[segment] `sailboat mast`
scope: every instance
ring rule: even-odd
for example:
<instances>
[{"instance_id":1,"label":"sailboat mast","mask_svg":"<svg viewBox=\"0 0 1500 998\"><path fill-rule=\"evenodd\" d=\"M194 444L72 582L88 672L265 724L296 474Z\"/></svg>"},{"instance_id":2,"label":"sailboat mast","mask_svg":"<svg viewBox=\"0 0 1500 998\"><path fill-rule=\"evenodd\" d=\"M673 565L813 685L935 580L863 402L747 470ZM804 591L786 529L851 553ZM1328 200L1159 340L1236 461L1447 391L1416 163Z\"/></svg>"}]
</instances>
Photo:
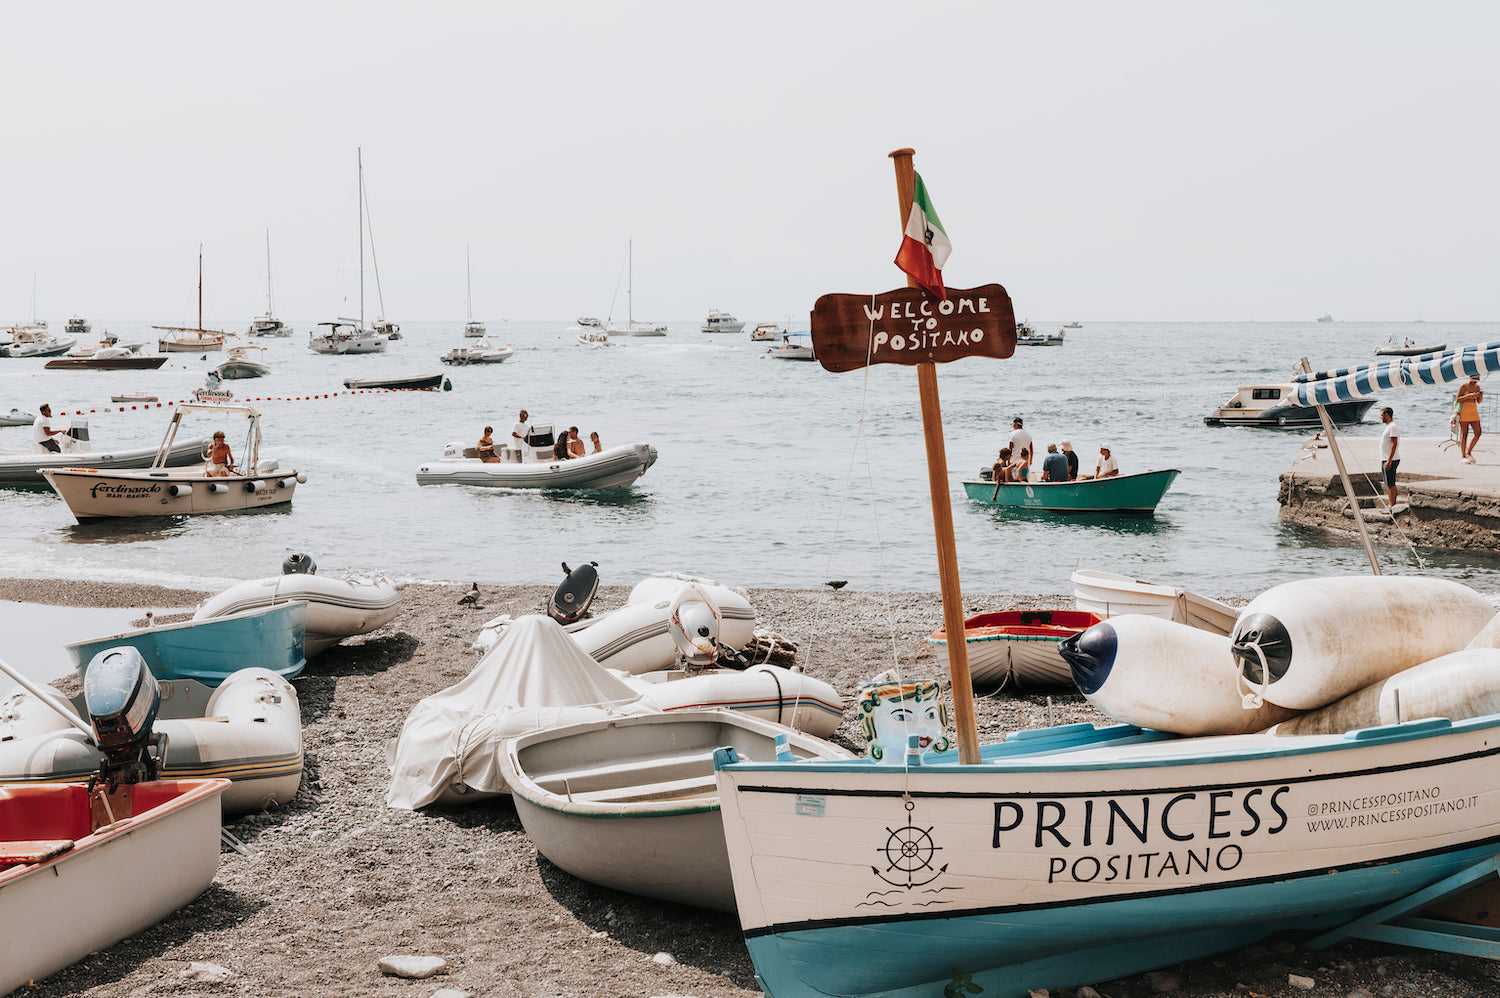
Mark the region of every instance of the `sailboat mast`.
<instances>
[{"instance_id":1,"label":"sailboat mast","mask_svg":"<svg viewBox=\"0 0 1500 998\"><path fill-rule=\"evenodd\" d=\"M360 302L360 318L359 329L364 330L364 272L363 261L364 227L363 217L364 201L362 167L362 146L357 149L358 167L359 230Z\"/></svg>"},{"instance_id":2,"label":"sailboat mast","mask_svg":"<svg viewBox=\"0 0 1500 998\"><path fill-rule=\"evenodd\" d=\"M202 245L200 242L200 250L198 264L198 327L200 336L203 330L202 315Z\"/></svg>"},{"instance_id":3,"label":"sailboat mast","mask_svg":"<svg viewBox=\"0 0 1500 998\"><path fill-rule=\"evenodd\" d=\"M269 240L269 230L267 227L266 233L267 268L268 288L267 300L268 302L267 316L274 314L272 295L271 262Z\"/></svg>"},{"instance_id":4,"label":"sailboat mast","mask_svg":"<svg viewBox=\"0 0 1500 998\"><path fill-rule=\"evenodd\" d=\"M980 763L979 741L966 643L962 600L958 568L935 362L916 364L924 433L940 580L958 749L961 764L976 765ZM904 234L915 196L914 149L904 148L889 153L895 164L901 229ZM908 287L918 286L915 280L908 278Z\"/></svg>"},{"instance_id":5,"label":"sailboat mast","mask_svg":"<svg viewBox=\"0 0 1500 998\"><path fill-rule=\"evenodd\" d=\"M470 255L470 247L466 243L466 299L467 321L472 323L472 289Z\"/></svg>"},{"instance_id":6,"label":"sailboat mast","mask_svg":"<svg viewBox=\"0 0 1500 998\"><path fill-rule=\"evenodd\" d=\"M628 241L628 269L627 298L628 328L633 325L633 239Z\"/></svg>"}]
</instances>

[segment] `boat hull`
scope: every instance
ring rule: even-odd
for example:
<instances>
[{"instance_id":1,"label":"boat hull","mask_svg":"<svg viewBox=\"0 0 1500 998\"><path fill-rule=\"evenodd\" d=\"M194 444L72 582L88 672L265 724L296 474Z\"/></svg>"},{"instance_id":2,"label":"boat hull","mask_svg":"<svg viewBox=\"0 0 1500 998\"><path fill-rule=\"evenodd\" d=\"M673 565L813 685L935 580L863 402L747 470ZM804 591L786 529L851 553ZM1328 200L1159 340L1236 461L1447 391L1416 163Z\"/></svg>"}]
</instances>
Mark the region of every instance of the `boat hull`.
<instances>
[{"instance_id":1,"label":"boat hull","mask_svg":"<svg viewBox=\"0 0 1500 998\"><path fill-rule=\"evenodd\" d=\"M0 936L0 994L18 990L146 928L193 900L211 884L219 865L222 780L161 781L129 787L136 815L115 825L90 831L88 790L83 784L0 786L0 827L6 830L4 837L69 841L72 847L48 861L0 867L0 920L7 928Z\"/></svg>"},{"instance_id":2,"label":"boat hull","mask_svg":"<svg viewBox=\"0 0 1500 998\"><path fill-rule=\"evenodd\" d=\"M349 637L370 632L390 622L399 612L401 596L395 585L384 579L355 580L347 581L300 573L292 573L268 578L241 582L204 602L194 615L195 620L216 619L255 609L301 601L306 603L305 652L311 657Z\"/></svg>"},{"instance_id":3,"label":"boat hull","mask_svg":"<svg viewBox=\"0 0 1500 998\"><path fill-rule=\"evenodd\" d=\"M251 667L264 668L287 680L301 673L305 665L306 603L288 603L207 620L195 620L128 631L64 645L81 677L91 659L100 651L125 644L139 650L157 679L191 679L215 687L236 671Z\"/></svg>"},{"instance_id":4,"label":"boat hull","mask_svg":"<svg viewBox=\"0 0 1500 998\"><path fill-rule=\"evenodd\" d=\"M1185 958L1236 947L1281 928L1305 928L1364 913L1493 856L1500 841L1500 802L1490 775L1500 747L1500 715L1454 724L1436 718L1345 735L1176 738L1131 727L1050 729L984 748L982 766L960 766L953 755L927 757L911 767L870 763L726 765L719 770L722 813L738 908L759 980L774 998L828 994L910 996L937 994L955 973L972 974L986 995L1023 996L1032 988L1096 983Z\"/></svg>"},{"instance_id":5,"label":"boat hull","mask_svg":"<svg viewBox=\"0 0 1500 998\"><path fill-rule=\"evenodd\" d=\"M848 759L848 751L775 724L722 711L681 712L593 721L525 735L506 742L499 761L520 818L538 850L558 867L584 880L637 895L722 911L734 910L734 891L719 812L712 757L715 748L729 744L757 759L775 759L777 735L786 735L791 754L799 758Z\"/></svg>"},{"instance_id":6,"label":"boat hull","mask_svg":"<svg viewBox=\"0 0 1500 998\"><path fill-rule=\"evenodd\" d=\"M79 521L102 518L230 513L270 507L291 502L300 474L295 471L278 471L252 476L206 477L202 471L174 471L162 469L112 474L75 466L79 463L75 457L71 467L43 469L42 474Z\"/></svg>"},{"instance_id":7,"label":"boat hull","mask_svg":"<svg viewBox=\"0 0 1500 998\"><path fill-rule=\"evenodd\" d=\"M967 480L963 482L968 499L995 506L1030 509L1053 513L1108 513L1151 514L1180 472L1177 468L1104 478L1055 483L1033 482L1007 483Z\"/></svg>"},{"instance_id":8,"label":"boat hull","mask_svg":"<svg viewBox=\"0 0 1500 998\"><path fill-rule=\"evenodd\" d=\"M168 358L163 355L132 355L106 358L75 358L61 357L48 361L43 367L48 370L61 369L145 370L155 370L164 365Z\"/></svg>"},{"instance_id":9,"label":"boat hull","mask_svg":"<svg viewBox=\"0 0 1500 998\"><path fill-rule=\"evenodd\" d=\"M351 378L343 380L344 387L352 389L369 389L374 388L396 390L435 390L441 388L445 376L439 372L434 374L408 377L360 379Z\"/></svg>"},{"instance_id":10,"label":"boat hull","mask_svg":"<svg viewBox=\"0 0 1500 998\"><path fill-rule=\"evenodd\" d=\"M1203 419L1205 424L1211 426L1249 426L1298 428L1311 426L1320 427L1321 421L1316 408L1288 404L1273 406L1259 412L1222 407ZM1333 423L1340 425L1360 423L1369 409L1376 403L1374 399L1353 402L1335 403L1324 407Z\"/></svg>"},{"instance_id":11,"label":"boat hull","mask_svg":"<svg viewBox=\"0 0 1500 998\"><path fill-rule=\"evenodd\" d=\"M1234 629L1240 610L1215 599L1172 587L1145 582L1120 575L1096 570L1078 569L1071 574L1076 609L1107 617L1131 613L1144 613L1227 636Z\"/></svg>"},{"instance_id":12,"label":"boat hull","mask_svg":"<svg viewBox=\"0 0 1500 998\"><path fill-rule=\"evenodd\" d=\"M629 487L653 465L657 457L656 449L648 444L639 443L611 448L579 459L528 463L516 462L483 462L477 459L459 458L434 461L419 467L415 475L418 485L453 484L504 488L567 490L599 490Z\"/></svg>"},{"instance_id":13,"label":"boat hull","mask_svg":"<svg viewBox=\"0 0 1500 998\"><path fill-rule=\"evenodd\" d=\"M971 678L974 686L999 686L1003 688L1070 688L1074 685L1070 667L1057 651L1058 642L1097 623L1102 619L1098 614L1080 611L1005 611L975 615L965 620L965 639ZM928 638L944 670L948 669L948 644L945 628L940 628Z\"/></svg>"},{"instance_id":14,"label":"boat hull","mask_svg":"<svg viewBox=\"0 0 1500 998\"><path fill-rule=\"evenodd\" d=\"M158 341L158 348L160 353L190 353L217 352L223 350L223 338L203 338L201 339L162 339Z\"/></svg>"},{"instance_id":15,"label":"boat hull","mask_svg":"<svg viewBox=\"0 0 1500 998\"><path fill-rule=\"evenodd\" d=\"M59 469L86 464L89 468L111 470L145 469L150 467L158 450L157 445L112 451L63 454L25 454L0 456L0 484L13 485L26 485L44 488L49 485L41 473L45 469ZM209 442L205 437L191 440L175 442L167 456L166 465L173 468L202 464L204 449Z\"/></svg>"}]
</instances>

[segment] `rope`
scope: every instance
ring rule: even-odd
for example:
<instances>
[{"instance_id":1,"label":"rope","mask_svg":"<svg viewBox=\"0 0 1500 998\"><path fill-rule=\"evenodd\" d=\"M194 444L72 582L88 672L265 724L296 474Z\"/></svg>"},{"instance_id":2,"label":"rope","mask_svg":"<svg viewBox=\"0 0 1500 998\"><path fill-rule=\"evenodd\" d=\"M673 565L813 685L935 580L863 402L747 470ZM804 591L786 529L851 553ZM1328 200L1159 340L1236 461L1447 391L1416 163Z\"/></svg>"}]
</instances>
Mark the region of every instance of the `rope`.
<instances>
[{"instance_id":1,"label":"rope","mask_svg":"<svg viewBox=\"0 0 1500 998\"><path fill-rule=\"evenodd\" d=\"M404 393L409 392L437 392L433 389L350 389L339 392L301 396L274 396L235 398L218 400L206 399L202 402L220 401L231 405L249 402L275 402L314 401L352 395ZM56 415L83 415L87 414L124 413L128 411L173 408L181 404L201 404L200 400L190 399L163 402L124 404L110 407L70 410L58 410Z\"/></svg>"}]
</instances>

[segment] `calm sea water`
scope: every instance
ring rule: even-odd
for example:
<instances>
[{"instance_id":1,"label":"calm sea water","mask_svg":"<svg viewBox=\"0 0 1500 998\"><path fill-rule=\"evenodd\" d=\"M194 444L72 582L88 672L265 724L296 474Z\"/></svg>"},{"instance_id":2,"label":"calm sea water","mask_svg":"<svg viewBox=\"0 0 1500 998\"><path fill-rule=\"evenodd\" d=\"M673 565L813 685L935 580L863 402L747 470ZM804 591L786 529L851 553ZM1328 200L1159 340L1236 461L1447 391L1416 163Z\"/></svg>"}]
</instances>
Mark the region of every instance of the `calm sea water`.
<instances>
[{"instance_id":1,"label":"calm sea water","mask_svg":"<svg viewBox=\"0 0 1500 998\"><path fill-rule=\"evenodd\" d=\"M207 587L275 573L288 552L308 552L326 574L381 572L398 580L536 584L560 578L560 562L598 561L605 584L631 584L653 570L692 572L738 586L814 587L841 578L853 589L937 590L938 582L915 374L894 366L834 376L815 364L771 360L745 335L705 335L689 322L673 323L667 338L626 340L602 350L580 347L570 323L493 323L489 338L517 350L504 365L451 368L452 392L341 394L344 377L436 372L440 353L463 342L460 323L408 323L386 354L334 358L311 353L302 321L294 339L264 339L271 376L228 384L264 411L265 453L309 478L283 510L234 516L128 520L78 525L50 490L0 491L0 557L5 575L104 579ZM1009 361L971 360L938 369L961 577L968 592L1069 593L1073 567L1096 567L1223 596L1249 596L1294 577L1369 571L1359 545L1277 522L1277 476L1290 465L1305 432L1204 427L1203 416L1242 384L1283 380L1303 355L1318 369L1365 362L1390 335L1458 346L1500 338L1500 324L1310 323L1087 323L1058 348L1020 348ZM474 442L488 423L506 438L521 406L534 420L600 432L606 446L644 440L659 449L659 462L630 491L609 495L561 494L415 485L414 470L452 441ZM1183 472L1152 518L1066 519L997 511L966 501L959 482L990 463L1018 413L1041 446L1067 437L1090 469L1102 442L1111 444L1124 472L1177 466ZM111 393L142 390L181 400L224 355L178 355L158 372L43 372L43 360L0 360L0 408L88 410L95 448L158 442L168 410L105 412ZM1500 558L1382 548L1386 571L1434 574L1500 592ZM1407 439L1446 436L1449 394L1414 388L1390 399ZM97 322L129 340L153 335L146 323ZM0 448L29 446L29 428L0 428ZM1374 414L1352 433L1379 433Z\"/></svg>"}]
</instances>

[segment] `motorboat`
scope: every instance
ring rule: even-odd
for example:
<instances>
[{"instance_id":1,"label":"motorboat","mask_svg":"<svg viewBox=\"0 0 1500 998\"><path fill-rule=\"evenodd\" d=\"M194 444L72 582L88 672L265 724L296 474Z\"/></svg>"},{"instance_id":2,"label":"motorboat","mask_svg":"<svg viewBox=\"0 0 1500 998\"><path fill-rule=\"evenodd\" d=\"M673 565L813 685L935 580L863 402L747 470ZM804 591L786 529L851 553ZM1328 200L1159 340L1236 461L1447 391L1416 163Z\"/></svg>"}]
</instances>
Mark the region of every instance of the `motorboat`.
<instances>
[{"instance_id":1,"label":"motorboat","mask_svg":"<svg viewBox=\"0 0 1500 998\"><path fill-rule=\"evenodd\" d=\"M418 485L455 484L510 488L566 490L602 490L628 487L646 472L657 460L657 450L646 442L621 445L572 459L558 460L553 455L555 440L552 425L535 423L524 447L496 446L497 461L484 461L479 458L477 448L457 442L447 444L440 459L419 466L415 474Z\"/></svg>"},{"instance_id":2,"label":"motorboat","mask_svg":"<svg viewBox=\"0 0 1500 998\"><path fill-rule=\"evenodd\" d=\"M294 331L286 322L273 316L268 314L254 318L251 322L247 331L248 335L259 337L274 337L283 338L292 336Z\"/></svg>"},{"instance_id":3,"label":"motorboat","mask_svg":"<svg viewBox=\"0 0 1500 998\"><path fill-rule=\"evenodd\" d=\"M324 322L317 325L329 327L327 332L320 335L316 333L309 333L309 349L321 354L355 354L384 352L388 338L372 330L363 329L359 324L349 320L339 320L332 322Z\"/></svg>"},{"instance_id":4,"label":"motorboat","mask_svg":"<svg viewBox=\"0 0 1500 998\"><path fill-rule=\"evenodd\" d=\"M731 314L714 309L710 309L704 322L700 328L703 333L737 333L743 331L745 323Z\"/></svg>"},{"instance_id":5,"label":"motorboat","mask_svg":"<svg viewBox=\"0 0 1500 998\"><path fill-rule=\"evenodd\" d=\"M219 616L137 628L105 636L68 643L64 646L80 675L84 675L95 655L118 646L130 646L140 653L151 673L159 680L190 679L214 688L243 668L263 668L286 680L297 677L306 666L305 640L308 609L305 603L292 602L258 606Z\"/></svg>"},{"instance_id":6,"label":"motorboat","mask_svg":"<svg viewBox=\"0 0 1500 998\"><path fill-rule=\"evenodd\" d=\"M25 412L13 407L7 412L0 412L0 426L11 426L32 425L37 417L34 413Z\"/></svg>"},{"instance_id":7,"label":"motorboat","mask_svg":"<svg viewBox=\"0 0 1500 998\"><path fill-rule=\"evenodd\" d=\"M484 323L476 320L471 319L465 322L463 333L465 338L482 338L488 333Z\"/></svg>"},{"instance_id":8,"label":"motorboat","mask_svg":"<svg viewBox=\"0 0 1500 998\"><path fill-rule=\"evenodd\" d=\"M10 342L0 347L0 357L14 358L49 357L64 354L78 343L75 336L57 336L42 328L19 327L13 330Z\"/></svg>"},{"instance_id":9,"label":"motorboat","mask_svg":"<svg viewBox=\"0 0 1500 998\"><path fill-rule=\"evenodd\" d=\"M441 371L431 374L366 378L346 378L343 382L344 388L355 389L414 390L422 391L451 390L451 382L447 382L445 376Z\"/></svg>"},{"instance_id":10,"label":"motorboat","mask_svg":"<svg viewBox=\"0 0 1500 998\"><path fill-rule=\"evenodd\" d=\"M575 321L577 326L586 330L593 330L602 331L606 328L604 321L596 317L588 316L580 316Z\"/></svg>"},{"instance_id":11,"label":"motorboat","mask_svg":"<svg viewBox=\"0 0 1500 998\"><path fill-rule=\"evenodd\" d=\"M788 330L783 324L771 322L769 323L759 323L751 328L750 341L777 341L787 334Z\"/></svg>"},{"instance_id":12,"label":"motorboat","mask_svg":"<svg viewBox=\"0 0 1500 998\"><path fill-rule=\"evenodd\" d=\"M158 402L160 398L156 395L147 393L122 393L111 395L111 401L117 403L151 403Z\"/></svg>"},{"instance_id":13,"label":"motorboat","mask_svg":"<svg viewBox=\"0 0 1500 998\"><path fill-rule=\"evenodd\" d=\"M1280 385L1256 385L1240 387L1232 397L1204 418L1205 424L1211 426L1235 425L1289 427L1322 426L1317 408L1295 404L1295 388L1288 383ZM1338 426L1359 423L1375 402L1374 398L1335 403L1324 407L1330 419Z\"/></svg>"},{"instance_id":14,"label":"motorboat","mask_svg":"<svg viewBox=\"0 0 1500 998\"><path fill-rule=\"evenodd\" d=\"M205 402L180 403L175 409L163 439L149 467L138 470L105 470L98 467L43 467L42 474L79 521L102 517L180 515L235 512L290 503L297 485L307 478L295 469L281 471L275 461L261 458L261 414L251 406ZM244 417L246 429L237 464L222 475L212 475L205 447L197 464L173 468L167 461L186 416L205 413L220 426L230 416Z\"/></svg>"},{"instance_id":15,"label":"motorboat","mask_svg":"<svg viewBox=\"0 0 1500 998\"><path fill-rule=\"evenodd\" d=\"M71 467L86 461L90 468L106 470L150 468L157 463L160 450L158 445L112 449L97 451L92 448L88 419L74 416L67 432L57 438L62 452L45 451L35 444L23 449L0 449L0 485L46 487L46 481L41 475L42 470ZM162 459L163 468L176 468L201 464L203 450L210 441L206 438L175 440Z\"/></svg>"},{"instance_id":16,"label":"motorboat","mask_svg":"<svg viewBox=\"0 0 1500 998\"><path fill-rule=\"evenodd\" d=\"M1240 610L1218 600L1179 588L1152 583L1105 571L1089 569L1075 569L1071 576L1077 610L1096 614L1106 618L1124 614L1145 614L1170 620L1221 635L1227 635L1233 630Z\"/></svg>"},{"instance_id":17,"label":"motorboat","mask_svg":"<svg viewBox=\"0 0 1500 998\"><path fill-rule=\"evenodd\" d=\"M803 760L821 765L851 761L853 755L840 746L754 718L725 711L681 712L589 721L521 735L505 742L498 761L520 819L540 854L565 871L584 880L627 893L719 911L735 911L735 895L725 841L712 757L723 746L758 762Z\"/></svg>"},{"instance_id":18,"label":"motorboat","mask_svg":"<svg viewBox=\"0 0 1500 998\"><path fill-rule=\"evenodd\" d=\"M1321 323L1330 323L1334 321L1331 313L1324 312L1324 314L1318 317L1317 321Z\"/></svg>"},{"instance_id":19,"label":"motorboat","mask_svg":"<svg viewBox=\"0 0 1500 998\"><path fill-rule=\"evenodd\" d=\"M1016 342L1018 346L1055 346L1064 344L1065 334L1064 329L1060 329L1056 334L1051 335L1037 332L1029 323L1018 321L1016 331Z\"/></svg>"},{"instance_id":20,"label":"motorboat","mask_svg":"<svg viewBox=\"0 0 1500 998\"><path fill-rule=\"evenodd\" d=\"M964 628L971 679L976 687L998 687L1002 689L1071 688L1073 684L1071 669L1058 651L1058 642L1101 621L1103 617L1097 613L1077 610L1003 611L983 613L966 618ZM940 663L947 669L948 645L946 629L940 626L927 640L933 645Z\"/></svg>"},{"instance_id":21,"label":"motorboat","mask_svg":"<svg viewBox=\"0 0 1500 998\"><path fill-rule=\"evenodd\" d=\"M230 348L227 359L213 368L218 377L225 380L246 379L266 376L271 369L261 360L257 358L265 352L265 347L250 345L243 345Z\"/></svg>"},{"instance_id":22,"label":"motorboat","mask_svg":"<svg viewBox=\"0 0 1500 998\"><path fill-rule=\"evenodd\" d=\"M389 341L393 342L402 339L399 325L383 318L377 318L372 324L372 331L376 334L384 337Z\"/></svg>"},{"instance_id":23,"label":"motorboat","mask_svg":"<svg viewBox=\"0 0 1500 998\"><path fill-rule=\"evenodd\" d=\"M1063 324L1062 328L1066 329L1075 328L1082 328L1082 323L1076 321Z\"/></svg>"},{"instance_id":24,"label":"motorboat","mask_svg":"<svg viewBox=\"0 0 1500 998\"><path fill-rule=\"evenodd\" d=\"M85 318L75 315L68 319L65 325L65 332L71 335L75 335L80 336L90 334L92 326Z\"/></svg>"},{"instance_id":25,"label":"motorboat","mask_svg":"<svg viewBox=\"0 0 1500 998\"><path fill-rule=\"evenodd\" d=\"M1442 353L1446 348L1446 343L1425 346L1416 344L1409 337L1399 341L1393 336L1385 344L1374 351L1376 356L1400 356L1423 357L1429 355Z\"/></svg>"},{"instance_id":26,"label":"motorboat","mask_svg":"<svg viewBox=\"0 0 1500 998\"><path fill-rule=\"evenodd\" d=\"M1056 514L1094 513L1151 515L1180 472L1177 468L1063 482L1026 481L1010 483L996 483L989 477L990 469L984 469L977 480L963 481L968 499L989 505L1032 510Z\"/></svg>"},{"instance_id":27,"label":"motorboat","mask_svg":"<svg viewBox=\"0 0 1500 998\"><path fill-rule=\"evenodd\" d=\"M289 555L280 575L237 583L201 604L194 613L193 620L208 620L232 616L251 609L300 602L306 603L305 654L309 658L337 644L346 638L371 632L391 622L399 612L401 597L395 585L382 576L341 579L317 575L314 563L306 554Z\"/></svg>"},{"instance_id":28,"label":"motorboat","mask_svg":"<svg viewBox=\"0 0 1500 998\"><path fill-rule=\"evenodd\" d=\"M229 781L213 780L158 780L122 786L111 794L102 783L0 784L0 920L7 928L0 936L0 994L25 991L28 985L150 927L199 896L212 883L220 864L221 798Z\"/></svg>"},{"instance_id":29,"label":"motorboat","mask_svg":"<svg viewBox=\"0 0 1500 998\"><path fill-rule=\"evenodd\" d=\"M804 361L812 361L817 359L810 332L788 332L781 335L781 344L768 350L766 356L777 359Z\"/></svg>"},{"instance_id":30,"label":"motorboat","mask_svg":"<svg viewBox=\"0 0 1500 998\"><path fill-rule=\"evenodd\" d=\"M486 338L479 338L472 343L452 349L440 357L441 362L456 365L501 363L513 356L514 350L510 345L494 346Z\"/></svg>"},{"instance_id":31,"label":"motorboat","mask_svg":"<svg viewBox=\"0 0 1500 998\"><path fill-rule=\"evenodd\" d=\"M74 349L64 356L51 359L44 365L45 369L155 370L164 365L169 358L164 354L148 354L142 352L148 344L144 342L121 342L117 337L107 334L97 346Z\"/></svg>"},{"instance_id":32,"label":"motorboat","mask_svg":"<svg viewBox=\"0 0 1500 998\"><path fill-rule=\"evenodd\" d=\"M297 691L286 679L266 669L251 667L234 672L215 688L185 678L157 682L160 703L153 730L165 736L165 751L159 762L163 779L221 779L230 781L221 801L226 814L248 813L290 803L300 785L303 762L302 722ZM17 685L0 704L0 784L83 782L100 769L105 757L68 717L87 718L84 697L43 699Z\"/></svg>"}]
</instances>

